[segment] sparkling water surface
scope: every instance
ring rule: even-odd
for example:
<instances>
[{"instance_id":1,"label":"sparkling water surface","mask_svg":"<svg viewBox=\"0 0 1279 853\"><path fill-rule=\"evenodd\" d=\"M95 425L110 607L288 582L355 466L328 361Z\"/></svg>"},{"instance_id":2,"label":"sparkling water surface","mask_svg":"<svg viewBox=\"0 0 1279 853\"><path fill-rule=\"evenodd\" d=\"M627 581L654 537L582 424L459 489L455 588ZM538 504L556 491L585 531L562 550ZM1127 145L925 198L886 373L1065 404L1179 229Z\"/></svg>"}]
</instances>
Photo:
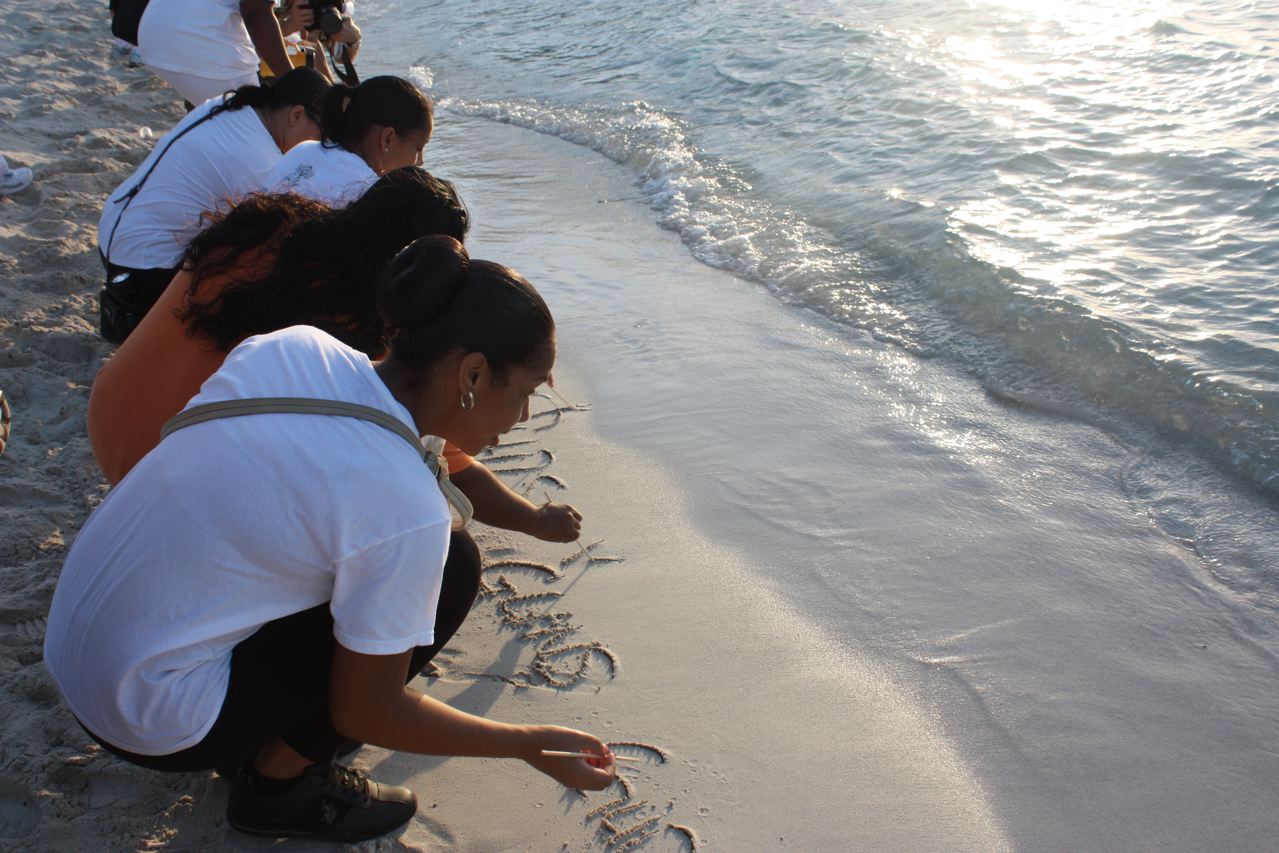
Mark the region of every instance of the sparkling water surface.
<instances>
[{"instance_id":1,"label":"sparkling water surface","mask_svg":"<svg viewBox=\"0 0 1279 853\"><path fill-rule=\"evenodd\" d=\"M1100 424L1142 458L1126 472L1125 487L1226 581L1245 591L1276 590L1274 497L1279 491L1279 107L1276 77L1279 7L1219 0L1188 2L965 2L945 6L911 0L594 3L417 2L368 0L383 64L406 69L448 110L531 128L595 150L634 172L637 193L700 260L766 286L784 300L869 331L919 354L949 360L976 376L996 396Z\"/></svg>"}]
</instances>

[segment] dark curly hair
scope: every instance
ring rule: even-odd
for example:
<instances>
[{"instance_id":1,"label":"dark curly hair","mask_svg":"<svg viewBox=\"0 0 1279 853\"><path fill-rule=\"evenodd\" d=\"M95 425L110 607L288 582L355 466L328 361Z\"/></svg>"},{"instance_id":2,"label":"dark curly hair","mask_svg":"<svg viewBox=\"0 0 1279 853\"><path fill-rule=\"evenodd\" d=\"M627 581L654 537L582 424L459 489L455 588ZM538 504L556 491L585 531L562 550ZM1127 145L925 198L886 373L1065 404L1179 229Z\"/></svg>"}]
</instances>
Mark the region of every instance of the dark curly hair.
<instances>
[{"instance_id":1,"label":"dark curly hair","mask_svg":"<svg viewBox=\"0 0 1279 853\"><path fill-rule=\"evenodd\" d=\"M376 297L383 270L399 251L422 235L443 234L463 241L470 219L452 184L414 166L384 174L362 197L345 208L335 209L293 194L251 196L224 213L211 215L209 225L189 243L181 266L192 273L189 307L178 316L188 327L188 334L209 339L222 351L228 351L246 337L298 325L316 326L375 359L385 352L390 331L377 312ZM202 303L195 298L200 284L211 277L229 275L230 280L215 297Z\"/></svg>"}]
</instances>

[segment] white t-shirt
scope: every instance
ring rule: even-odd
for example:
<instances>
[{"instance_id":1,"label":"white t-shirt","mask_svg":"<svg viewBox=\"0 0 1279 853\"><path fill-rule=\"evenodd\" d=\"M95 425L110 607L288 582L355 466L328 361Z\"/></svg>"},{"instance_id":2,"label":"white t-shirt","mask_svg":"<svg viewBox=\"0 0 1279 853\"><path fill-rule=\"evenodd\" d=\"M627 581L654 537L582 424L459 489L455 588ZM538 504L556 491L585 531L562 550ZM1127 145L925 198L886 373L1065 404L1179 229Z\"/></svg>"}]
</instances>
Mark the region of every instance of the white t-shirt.
<instances>
[{"instance_id":1,"label":"white t-shirt","mask_svg":"<svg viewBox=\"0 0 1279 853\"><path fill-rule=\"evenodd\" d=\"M337 641L355 652L382 656L430 644L450 533L450 512L434 478L408 441L383 427L351 417L302 414L262 414L209 421L175 431L141 461L90 516L70 550L54 595L45 642L45 661L74 714L95 734L128 751L148 755L167 755L199 743L215 722L226 694L233 647L270 621L329 602ZM347 401L372 406L412 425L411 417L379 379L367 357L315 328L301 326L250 338L236 347L189 405L259 396L288 396Z\"/></svg>"},{"instance_id":2,"label":"white t-shirt","mask_svg":"<svg viewBox=\"0 0 1279 853\"><path fill-rule=\"evenodd\" d=\"M99 249L116 265L140 269L176 267L188 242L201 228L201 213L229 206L244 196L262 189L268 172L282 157L278 146L254 109L248 106L220 113L169 144L177 134L205 116L224 100L221 96L211 99L187 115L157 145L129 179L123 182L106 201L98 226ZM127 207L121 201L159 157L159 163Z\"/></svg>"},{"instance_id":3,"label":"white t-shirt","mask_svg":"<svg viewBox=\"0 0 1279 853\"><path fill-rule=\"evenodd\" d=\"M256 72L259 67L259 58L246 29L239 10L239 0L154 0L147 7L139 23L138 44L144 63L153 67L211 79L237 78Z\"/></svg>"},{"instance_id":4,"label":"white t-shirt","mask_svg":"<svg viewBox=\"0 0 1279 853\"><path fill-rule=\"evenodd\" d=\"M305 141L296 145L277 162L265 179L266 192L279 193L293 192L325 203L332 207L343 207L362 196L377 180L378 176L361 157L343 148L313 141Z\"/></svg>"}]
</instances>

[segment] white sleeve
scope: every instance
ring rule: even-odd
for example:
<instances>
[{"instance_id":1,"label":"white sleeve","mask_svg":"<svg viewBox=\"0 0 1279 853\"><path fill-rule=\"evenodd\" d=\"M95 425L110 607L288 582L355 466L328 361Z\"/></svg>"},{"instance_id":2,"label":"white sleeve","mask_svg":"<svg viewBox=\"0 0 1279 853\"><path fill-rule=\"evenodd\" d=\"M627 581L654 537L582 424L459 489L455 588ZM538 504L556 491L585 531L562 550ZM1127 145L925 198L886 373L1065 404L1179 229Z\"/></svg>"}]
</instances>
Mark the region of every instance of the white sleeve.
<instances>
[{"instance_id":1,"label":"white sleeve","mask_svg":"<svg viewBox=\"0 0 1279 853\"><path fill-rule=\"evenodd\" d=\"M450 536L449 521L442 520L377 543L335 564L334 588L330 607L334 620L334 636L341 645L354 652L373 655L397 654L418 646L430 645L434 639L434 623Z\"/></svg>"}]
</instances>

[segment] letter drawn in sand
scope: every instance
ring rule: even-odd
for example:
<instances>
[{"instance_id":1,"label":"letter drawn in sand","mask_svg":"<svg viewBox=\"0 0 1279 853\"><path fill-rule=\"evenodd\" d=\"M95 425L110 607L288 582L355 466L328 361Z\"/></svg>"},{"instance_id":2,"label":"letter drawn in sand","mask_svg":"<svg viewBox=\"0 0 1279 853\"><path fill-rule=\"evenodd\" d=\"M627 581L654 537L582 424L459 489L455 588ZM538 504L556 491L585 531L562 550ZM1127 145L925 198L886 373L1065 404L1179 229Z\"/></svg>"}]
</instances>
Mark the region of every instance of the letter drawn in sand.
<instances>
[{"instance_id":1,"label":"letter drawn in sand","mask_svg":"<svg viewBox=\"0 0 1279 853\"><path fill-rule=\"evenodd\" d=\"M494 534L482 530L475 535L484 555L480 593L481 600L488 603L502 626L516 631L520 641L532 647L533 655L526 668L505 674L468 673L471 678L503 681L517 689L569 690L589 680L597 667L609 681L619 676L620 658L604 643L583 638L584 628L565 607L565 593L550 588L564 582L568 568L623 562L625 558L604 552L602 539L586 545L575 543L573 553L560 561L558 568L527 557ZM596 840L589 847L613 853L626 853L658 846L653 840L667 832L678 838L677 850L697 853L701 843L691 827L670 821L676 803L670 799L664 807L637 795L637 786L652 782L646 771L667 765L672 754L664 747L637 740L609 741L614 751L649 757L645 764L619 766L612 791L621 793L585 813L584 824L594 826ZM528 496L538 490L550 500L549 488L565 493L569 484L549 470L556 457L536 439L505 443L476 457L497 474L521 475L511 488ZM522 428L538 433L554 428L565 413L586 408L564 405L534 413ZM543 590L531 593L520 588L539 578Z\"/></svg>"},{"instance_id":2,"label":"letter drawn in sand","mask_svg":"<svg viewBox=\"0 0 1279 853\"><path fill-rule=\"evenodd\" d=\"M587 566L593 565L597 563L615 563L624 561L623 557L595 554L596 549L605 542L602 539L583 547L577 552L561 560L560 566L561 570L566 569L584 558L587 560Z\"/></svg>"}]
</instances>

